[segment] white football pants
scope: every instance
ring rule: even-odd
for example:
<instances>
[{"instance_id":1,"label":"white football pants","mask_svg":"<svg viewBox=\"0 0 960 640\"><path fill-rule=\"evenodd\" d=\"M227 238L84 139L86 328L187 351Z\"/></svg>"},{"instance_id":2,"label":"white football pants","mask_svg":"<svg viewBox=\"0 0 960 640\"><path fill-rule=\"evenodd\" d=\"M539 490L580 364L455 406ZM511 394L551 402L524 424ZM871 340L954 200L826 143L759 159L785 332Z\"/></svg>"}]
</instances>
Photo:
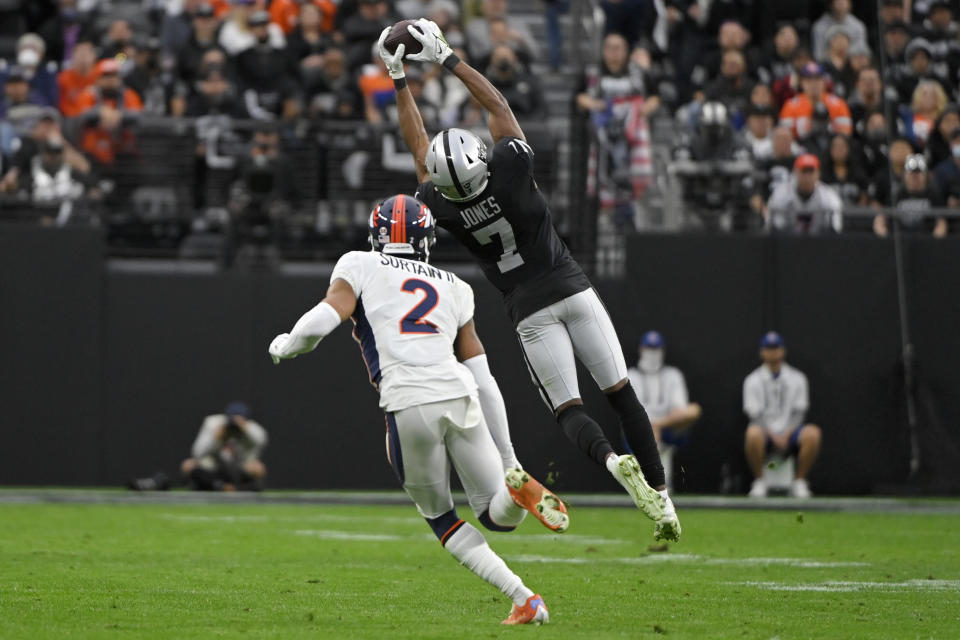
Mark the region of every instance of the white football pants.
<instances>
[{"instance_id":1,"label":"white football pants","mask_svg":"<svg viewBox=\"0 0 960 640\"><path fill-rule=\"evenodd\" d=\"M581 397L578 387L576 360L582 362L590 372L597 385L603 390L612 387L628 376L625 360L613 323L594 289L590 288L561 300L538 311L523 319L516 328L532 379L539 389L542 397L552 411L564 403Z\"/></svg>"}]
</instances>

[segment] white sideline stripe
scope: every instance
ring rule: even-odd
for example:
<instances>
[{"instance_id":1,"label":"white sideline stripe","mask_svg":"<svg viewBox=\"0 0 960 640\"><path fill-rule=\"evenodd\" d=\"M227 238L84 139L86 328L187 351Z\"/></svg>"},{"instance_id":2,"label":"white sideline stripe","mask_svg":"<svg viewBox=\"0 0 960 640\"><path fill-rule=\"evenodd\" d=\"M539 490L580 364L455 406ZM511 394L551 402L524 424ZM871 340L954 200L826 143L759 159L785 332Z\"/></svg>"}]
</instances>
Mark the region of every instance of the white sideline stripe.
<instances>
[{"instance_id":1,"label":"white sideline stripe","mask_svg":"<svg viewBox=\"0 0 960 640\"><path fill-rule=\"evenodd\" d=\"M762 582L756 581L730 582L726 584L757 587L765 590L782 591L843 592L850 592L871 590L890 591L960 591L960 580L943 580L913 579L901 582L836 581L829 581L821 583L797 584L790 584L778 582Z\"/></svg>"},{"instance_id":2,"label":"white sideline stripe","mask_svg":"<svg viewBox=\"0 0 960 640\"><path fill-rule=\"evenodd\" d=\"M353 522L375 522L397 524L423 524L423 519L416 517L351 516L328 514L316 514L300 516L241 515L237 516L227 515L203 515L168 513L157 514L162 519L187 522L222 522L226 523L249 522L306 522L310 521Z\"/></svg>"},{"instance_id":3,"label":"white sideline stripe","mask_svg":"<svg viewBox=\"0 0 960 640\"><path fill-rule=\"evenodd\" d=\"M713 558L690 554L681 554L665 553L634 557L594 558L573 557L568 558L534 555L513 555L505 556L509 561L521 563L545 563L568 564L605 563L635 565L669 563L694 563L702 565L719 565L758 566L777 565L804 568L870 567L869 563L859 562L825 562L791 558Z\"/></svg>"},{"instance_id":4,"label":"white sideline stripe","mask_svg":"<svg viewBox=\"0 0 960 640\"><path fill-rule=\"evenodd\" d=\"M401 541L410 537L387 534L373 534L357 532L326 530L298 530L294 532L296 535L315 537L321 539L370 542L393 541Z\"/></svg>"}]
</instances>

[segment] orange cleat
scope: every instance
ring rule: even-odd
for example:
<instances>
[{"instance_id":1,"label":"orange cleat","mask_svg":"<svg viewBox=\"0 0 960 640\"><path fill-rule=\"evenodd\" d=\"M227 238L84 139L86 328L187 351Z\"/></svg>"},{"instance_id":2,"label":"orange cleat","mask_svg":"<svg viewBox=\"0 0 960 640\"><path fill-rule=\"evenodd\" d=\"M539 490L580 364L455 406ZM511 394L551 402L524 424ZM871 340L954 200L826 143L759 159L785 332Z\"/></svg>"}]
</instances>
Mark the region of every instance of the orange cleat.
<instances>
[{"instance_id":1,"label":"orange cleat","mask_svg":"<svg viewBox=\"0 0 960 640\"><path fill-rule=\"evenodd\" d=\"M502 624L511 625L528 624L532 623L538 625L549 622L549 614L542 597L538 594L534 594L528 598L524 606L514 605L508 618L502 621Z\"/></svg>"},{"instance_id":2,"label":"orange cleat","mask_svg":"<svg viewBox=\"0 0 960 640\"><path fill-rule=\"evenodd\" d=\"M548 528L559 533L566 531L569 525L569 518L566 507L561 500L526 472L518 468L507 470L505 478L511 496L516 504L530 512Z\"/></svg>"}]
</instances>

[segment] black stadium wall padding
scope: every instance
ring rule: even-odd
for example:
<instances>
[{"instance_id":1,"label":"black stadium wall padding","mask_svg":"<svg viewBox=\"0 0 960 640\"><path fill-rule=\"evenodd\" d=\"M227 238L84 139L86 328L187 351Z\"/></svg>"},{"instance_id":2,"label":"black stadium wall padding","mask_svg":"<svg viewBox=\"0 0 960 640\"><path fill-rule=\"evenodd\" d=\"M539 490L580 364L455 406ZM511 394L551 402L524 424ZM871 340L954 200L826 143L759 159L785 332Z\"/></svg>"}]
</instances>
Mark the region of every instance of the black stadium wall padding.
<instances>
[{"instance_id":1,"label":"black stadium wall padding","mask_svg":"<svg viewBox=\"0 0 960 640\"><path fill-rule=\"evenodd\" d=\"M0 385L4 415L0 453L0 485L121 485L128 477L175 471L189 450L203 417L235 399L247 401L271 438L265 455L269 488L395 488L396 481L385 456L385 422L347 322L323 342L314 353L274 366L266 353L267 344L324 295L328 274L195 273L174 269L133 269L104 260L104 240L96 230L11 227L0 229L0 347L6 358ZM810 481L818 494L857 494L893 490L906 484L909 455L901 381L899 324L892 243L869 237L809 238L645 235L628 239L627 278L595 283L617 327L630 365L641 333L654 327L666 335L668 362L684 370L692 398L705 408L688 447L675 458L677 491L714 493L722 486L746 492L749 482L741 446L746 420L740 409L742 380L758 363L758 342L763 330L780 329L788 344L788 361L808 373L811 390L811 419L824 429L824 449ZM923 467L912 488L941 493L960 490L960 338L960 241L914 237L905 242L908 300L917 359ZM528 469L559 491L618 491L613 480L567 441L532 385L498 293L485 281L469 278L477 297L476 325L506 400L517 454ZM616 418L584 369L580 382L587 407L617 443Z\"/></svg>"}]
</instances>

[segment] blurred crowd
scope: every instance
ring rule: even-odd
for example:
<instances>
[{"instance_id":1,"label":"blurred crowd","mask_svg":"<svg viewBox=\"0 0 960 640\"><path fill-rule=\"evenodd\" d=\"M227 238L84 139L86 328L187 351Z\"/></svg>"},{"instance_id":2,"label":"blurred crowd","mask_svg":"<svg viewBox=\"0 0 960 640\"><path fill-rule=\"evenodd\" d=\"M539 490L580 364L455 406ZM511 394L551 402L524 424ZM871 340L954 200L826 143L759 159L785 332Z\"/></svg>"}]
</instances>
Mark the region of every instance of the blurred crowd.
<instances>
[{"instance_id":1,"label":"blurred crowd","mask_svg":"<svg viewBox=\"0 0 960 640\"><path fill-rule=\"evenodd\" d=\"M960 203L960 0L800 0L783 4L749 0L601 0L607 18L601 54L573 87L574 105L590 132L587 190L599 200L602 217L630 229L652 185L675 185L687 214L683 226L729 230L762 228L799 233L835 232L863 227L885 236L894 222L943 237L954 224L948 210ZM270 237L270 222L302 204L287 143L295 132L319 123L360 122L385 129L396 128L394 87L375 48L380 31L400 19L425 16L437 22L458 55L483 72L507 98L521 122L544 122L548 113L542 74L571 72L565 60L575 43L566 42L562 16L576 6L565 0L542 0L522 18L503 0L22 0L0 6L0 203L30 203L44 223L64 224L87 208L129 206L137 186L151 183L137 136L150 117L184 118L196 134L191 185L193 210L205 209L211 189L222 191L226 214L243 233ZM484 112L455 77L439 68L411 65L406 77L429 131L451 126L484 129ZM669 162L658 165L654 144L659 130L668 132ZM529 27L531 19L544 21L546 37L535 38ZM207 178L218 170L232 177L214 184Z\"/></svg>"},{"instance_id":2,"label":"blurred crowd","mask_svg":"<svg viewBox=\"0 0 960 640\"><path fill-rule=\"evenodd\" d=\"M508 15L507 0L480 0L463 5L453 0L50 0L26 3L0 16L13 43L0 65L0 193L37 206L51 205L40 219L52 223L67 219L60 204L80 198L125 206L137 184L149 183L150 172L139 172L138 128L147 117L188 118L197 131L194 206L204 208L209 170L231 169L235 178L222 186L232 213L265 201L245 223L248 228L297 202L284 143L296 129L327 122L363 122L388 127L396 124L395 90L375 47L381 31L402 18L429 17L440 25L457 54L485 73L508 98L520 119L538 119L545 114L543 93L529 66L542 52L525 24ZM483 126L484 112L460 83L437 67L411 68L406 77L429 130L452 126Z\"/></svg>"},{"instance_id":3,"label":"blurred crowd","mask_svg":"<svg viewBox=\"0 0 960 640\"><path fill-rule=\"evenodd\" d=\"M576 105L588 115L594 135L590 175L603 211L621 226L631 226L636 207L653 180L650 127L668 117L674 131L668 176L680 188L688 225L730 230L763 228L791 233L833 233L861 227L886 236L893 221L941 237L953 226L947 209L960 205L960 39L957 34L960 3L955 0L803 1L782 3L753 0L603 0L608 22L600 66L585 78ZM892 208L893 215L882 215L880 208Z\"/></svg>"}]
</instances>

